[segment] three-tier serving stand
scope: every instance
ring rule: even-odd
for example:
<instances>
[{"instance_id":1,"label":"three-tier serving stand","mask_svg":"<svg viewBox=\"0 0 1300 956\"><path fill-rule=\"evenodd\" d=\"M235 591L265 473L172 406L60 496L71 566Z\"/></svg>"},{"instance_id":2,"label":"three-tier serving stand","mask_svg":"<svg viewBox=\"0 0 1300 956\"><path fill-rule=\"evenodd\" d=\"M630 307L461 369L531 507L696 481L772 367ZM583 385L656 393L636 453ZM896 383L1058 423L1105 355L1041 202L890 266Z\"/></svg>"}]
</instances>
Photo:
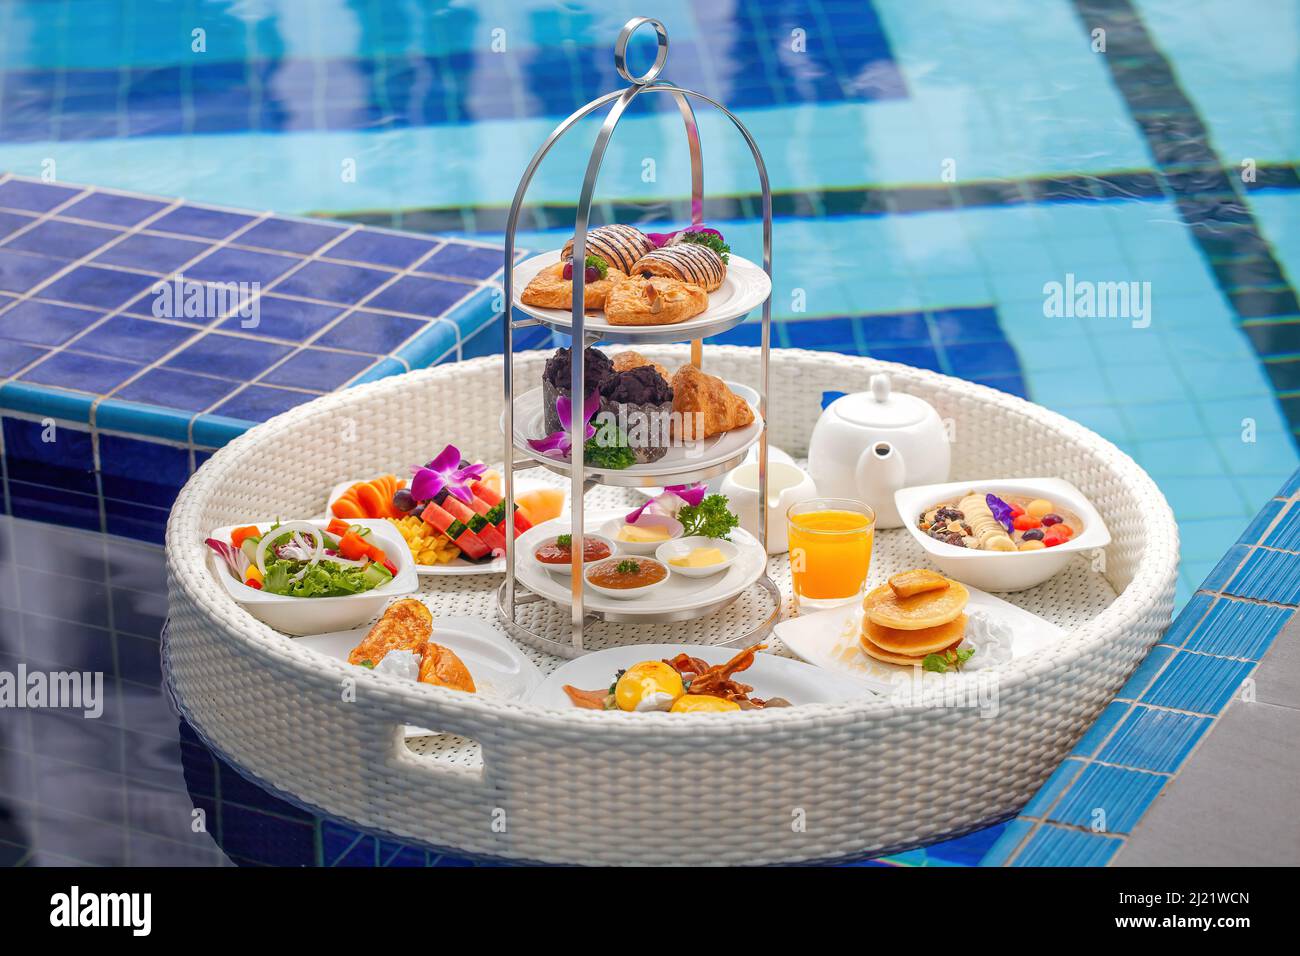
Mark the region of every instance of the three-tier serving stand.
<instances>
[{"instance_id":1,"label":"three-tier serving stand","mask_svg":"<svg viewBox=\"0 0 1300 956\"><path fill-rule=\"evenodd\" d=\"M573 562L571 570L571 640L562 642L518 620L518 608L545 599L518 581L514 513L516 472L541 466L571 478L571 532L574 542L582 542L585 531L585 494L598 484L642 487L703 481L726 473L744 462L749 446L691 471L674 470L669 474L603 472L597 479L585 465L583 441L574 440L569 463L520 456L515 434L515 360L512 337L517 329L541 325L571 337L571 396L586 396L584 349L600 341L640 345L680 342L683 336L672 326L625 327L593 333L587 328L584 306L585 269L579 265L573 269L573 306L570 321L559 323L540 314L514 318L515 235L526 192L539 166L555 144L583 118L609 104L610 108L593 145L579 196L573 234L572 262L585 263L587 231L595 186L607 146L618 123L634 99L649 92L672 95L684 124L691 165L691 224L703 223L703 167L701 141L691 98L709 103L728 118L749 146L760 181L762 197L763 268L770 288L762 303L759 400L758 473L758 541L766 556L768 460L767 404L771 323L772 203L767 171L756 141L738 117L713 98L659 79L667 60L668 40L665 26L656 19L640 17L627 22L617 38L614 55L616 70L631 85L596 98L563 120L535 153L521 177L511 206L505 234L504 267L504 495L506 503L506 573L497 598L498 613L506 630L517 639L566 658L585 652L584 630L595 621L658 623L695 619L715 613L738 597L733 594L705 607L632 616L586 611L582 561ZM717 643L745 647L762 639L780 614L782 595L765 568L752 586L765 590L774 608L760 623ZM627 45L633 34L644 25L653 28L657 42L656 60L646 72L633 76L627 65ZM700 324L692 322L691 364L701 365L703 338L726 331L744 320L747 312ZM574 400L570 435L582 435L582 400Z\"/></svg>"}]
</instances>

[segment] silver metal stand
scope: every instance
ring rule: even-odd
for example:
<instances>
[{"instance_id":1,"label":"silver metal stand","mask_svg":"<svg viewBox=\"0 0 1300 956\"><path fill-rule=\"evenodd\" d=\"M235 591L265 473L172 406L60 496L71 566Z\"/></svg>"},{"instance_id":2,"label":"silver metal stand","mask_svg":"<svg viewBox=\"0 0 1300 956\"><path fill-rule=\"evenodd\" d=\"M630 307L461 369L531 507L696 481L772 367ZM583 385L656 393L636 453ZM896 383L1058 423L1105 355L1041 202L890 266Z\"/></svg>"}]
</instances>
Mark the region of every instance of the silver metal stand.
<instances>
[{"instance_id":1,"label":"silver metal stand","mask_svg":"<svg viewBox=\"0 0 1300 956\"><path fill-rule=\"evenodd\" d=\"M632 100L644 93L667 93L674 98L684 123L691 161L693 225L702 223L703 199L702 149L691 98L708 103L728 117L750 147L760 180L763 212L763 270L772 278L772 203L767 171L755 140L737 116L711 97L658 80L667 59L668 41L665 26L656 19L640 17L627 21L616 40L614 57L617 71L630 85L589 102L559 124L531 159L521 178L511 206L505 234L504 268L504 496L506 504L506 576L498 594L498 609L506 630L518 638L546 645L555 643L516 621L515 607L542 599L518 585L515 567L514 472L539 465L531 459L519 459L514 443L514 391L513 330L537 324L537 319L514 320L512 307L516 231L526 192L541 162L558 140L582 118L612 103L593 146L578 201L573 238L573 303L571 327L558 330L570 333L572 352L570 394L575 397L569 434L580 437L584 423L581 397L586 395L584 349L600 339L585 332L585 257L591 204L599 171L612 133ZM762 303L759 459L759 541L767 548L767 411L771 318L771 293ZM571 534L580 547L584 533L584 494L594 483L585 469L583 441L574 440L568 468L556 468L571 478ZM565 656L583 652L584 627L597 620L614 620L610 615L598 616L584 611L583 562L571 563L571 647L565 647ZM648 25L656 31L657 53L653 65L639 77L629 73L626 58L628 40L640 27ZM769 591L777 607L763 625L723 643L742 647L756 642L770 629L780 611L781 595L766 573L755 583ZM638 336L631 327L623 336L604 335L606 339L642 342L671 340L671 330L658 330L653 336ZM744 455L701 474L708 477L739 464ZM701 341L692 341L692 363L700 364ZM705 331L712 335L743 320L743 316L718 328ZM692 615L698 618L717 611L715 606ZM637 618L645 623L655 623L656 617ZM672 483L683 481L683 476L675 473Z\"/></svg>"}]
</instances>

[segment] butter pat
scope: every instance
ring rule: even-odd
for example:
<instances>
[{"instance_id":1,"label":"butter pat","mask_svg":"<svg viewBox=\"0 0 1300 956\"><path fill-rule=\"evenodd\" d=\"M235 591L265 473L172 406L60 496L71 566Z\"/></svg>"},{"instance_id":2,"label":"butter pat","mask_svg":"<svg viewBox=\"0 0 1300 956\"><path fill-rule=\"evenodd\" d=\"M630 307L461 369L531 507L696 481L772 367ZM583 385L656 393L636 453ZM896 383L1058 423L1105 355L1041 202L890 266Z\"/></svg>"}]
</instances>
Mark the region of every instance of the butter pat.
<instances>
[{"instance_id":1,"label":"butter pat","mask_svg":"<svg viewBox=\"0 0 1300 956\"><path fill-rule=\"evenodd\" d=\"M626 524L618 531L618 539L624 541L635 543L650 543L666 541L670 536L667 528L661 525L653 525L641 526Z\"/></svg>"},{"instance_id":2,"label":"butter pat","mask_svg":"<svg viewBox=\"0 0 1300 956\"><path fill-rule=\"evenodd\" d=\"M691 550L688 554L670 559L669 563L677 567L700 568L716 565L724 562L725 558L721 550L715 547L698 547Z\"/></svg>"}]
</instances>

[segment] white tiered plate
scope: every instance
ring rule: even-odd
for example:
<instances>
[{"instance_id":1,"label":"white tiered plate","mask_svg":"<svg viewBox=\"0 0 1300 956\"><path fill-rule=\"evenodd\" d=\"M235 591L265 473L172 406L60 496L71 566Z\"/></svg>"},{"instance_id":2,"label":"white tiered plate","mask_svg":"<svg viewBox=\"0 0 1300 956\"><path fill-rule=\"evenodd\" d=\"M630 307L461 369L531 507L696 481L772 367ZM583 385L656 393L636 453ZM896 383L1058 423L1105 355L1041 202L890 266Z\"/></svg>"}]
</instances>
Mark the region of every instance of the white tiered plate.
<instances>
[{"instance_id":1,"label":"white tiered plate","mask_svg":"<svg viewBox=\"0 0 1300 956\"><path fill-rule=\"evenodd\" d=\"M450 617L434 617L432 640L453 650L466 665L475 683L477 693L486 696L513 699L527 699L543 681L540 670L516 645L486 622L476 618ZM333 658L347 662L350 653L369 632L371 624L357 629L294 638L295 642ZM430 731L408 725L406 737L428 736Z\"/></svg>"},{"instance_id":2,"label":"white tiered plate","mask_svg":"<svg viewBox=\"0 0 1300 956\"><path fill-rule=\"evenodd\" d=\"M758 412L758 393L750 387L734 382L726 382L727 387L746 401L754 412L754 421L749 425L705 439L696 450L683 446L670 447L664 457L653 463L634 465L626 469L616 470L587 467L588 474L605 484L632 486L679 484L724 473L739 465L761 434L762 422ZM569 463L550 458L529 447L528 440L546 437L542 396L543 391L540 386L516 397L514 404L514 445L521 454L543 466L561 474L569 474ZM505 428L505 417L503 412L500 427Z\"/></svg>"},{"instance_id":3,"label":"white tiered plate","mask_svg":"<svg viewBox=\"0 0 1300 956\"><path fill-rule=\"evenodd\" d=\"M530 703L557 709L569 709L574 706L562 687L567 684L582 689L593 689L610 685L616 673L642 661L670 659L683 652L714 665L725 663L740 652L736 649L689 644L647 644L634 646L617 647L591 653L563 664L541 682L528 699ZM736 679L754 687L753 696L763 699L781 697L796 706L814 703L842 701L865 695L866 689L858 682L791 659L759 651L751 667L736 674Z\"/></svg>"},{"instance_id":4,"label":"white tiered plate","mask_svg":"<svg viewBox=\"0 0 1300 956\"><path fill-rule=\"evenodd\" d=\"M605 597L588 587L584 591L584 607L585 611L618 616L621 621L641 617L648 619L662 618L666 613L686 614L708 608L738 596L762 576L767 564L765 551L752 536L740 529L733 529L730 539L740 552L736 560L725 572L706 578L690 578L670 572L668 582L643 598L621 599ZM546 537L570 532L570 515L563 516L535 526L517 538L516 573L521 584L549 601L564 605L571 604L569 578L551 573L533 557L533 551ZM594 512L585 516L586 528L589 534L619 514L612 512Z\"/></svg>"},{"instance_id":5,"label":"white tiered plate","mask_svg":"<svg viewBox=\"0 0 1300 956\"><path fill-rule=\"evenodd\" d=\"M863 612L857 601L847 606L791 618L776 624L774 631L788 650L808 663L836 672L863 682L878 693L889 694L908 687L920 668L886 663L867 656L858 644ZM969 597L966 612L982 611L992 619L1004 622L1011 628L1011 659L1028 655L1064 637L1063 629L1026 610L973 587L968 587ZM956 676L964 681L978 676L982 671L978 666L966 669ZM925 673L922 679L941 678L947 675Z\"/></svg>"},{"instance_id":6,"label":"white tiered plate","mask_svg":"<svg viewBox=\"0 0 1300 956\"><path fill-rule=\"evenodd\" d=\"M499 557L492 560L479 563L470 562L462 558L457 558L445 564L433 565L415 564L414 569L418 575L451 575L449 576L505 573L506 566L504 557ZM332 505L345 491L364 479L341 482L333 488L329 494L326 507L326 516L333 518Z\"/></svg>"},{"instance_id":7,"label":"white tiered plate","mask_svg":"<svg viewBox=\"0 0 1300 956\"><path fill-rule=\"evenodd\" d=\"M663 343L710 337L733 327L764 302L772 290L770 279L759 265L731 253L725 278L721 286L709 295L709 306L703 313L683 322L671 325L641 326L610 325L603 312L589 313L585 320L585 331L589 337L611 342ZM541 308L523 304L521 297L524 288L541 270L560 261L560 250L554 250L529 258L514 268L512 301L514 309L553 329L567 334L571 332L572 315L570 310Z\"/></svg>"}]
</instances>

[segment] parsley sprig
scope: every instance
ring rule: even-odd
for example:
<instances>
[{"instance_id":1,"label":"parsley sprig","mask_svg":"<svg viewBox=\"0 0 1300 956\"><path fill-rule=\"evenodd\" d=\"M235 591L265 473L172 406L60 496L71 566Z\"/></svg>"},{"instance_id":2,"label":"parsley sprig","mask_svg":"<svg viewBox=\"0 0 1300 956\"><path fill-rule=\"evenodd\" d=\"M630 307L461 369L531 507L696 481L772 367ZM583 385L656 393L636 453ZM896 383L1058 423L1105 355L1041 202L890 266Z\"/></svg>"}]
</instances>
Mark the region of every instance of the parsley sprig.
<instances>
[{"instance_id":1,"label":"parsley sprig","mask_svg":"<svg viewBox=\"0 0 1300 956\"><path fill-rule=\"evenodd\" d=\"M677 518L683 526L683 536L703 536L713 538L729 539L730 532L739 525L739 518L728 509L729 501L725 495L714 494L705 497L698 506L684 505L678 511Z\"/></svg>"}]
</instances>

